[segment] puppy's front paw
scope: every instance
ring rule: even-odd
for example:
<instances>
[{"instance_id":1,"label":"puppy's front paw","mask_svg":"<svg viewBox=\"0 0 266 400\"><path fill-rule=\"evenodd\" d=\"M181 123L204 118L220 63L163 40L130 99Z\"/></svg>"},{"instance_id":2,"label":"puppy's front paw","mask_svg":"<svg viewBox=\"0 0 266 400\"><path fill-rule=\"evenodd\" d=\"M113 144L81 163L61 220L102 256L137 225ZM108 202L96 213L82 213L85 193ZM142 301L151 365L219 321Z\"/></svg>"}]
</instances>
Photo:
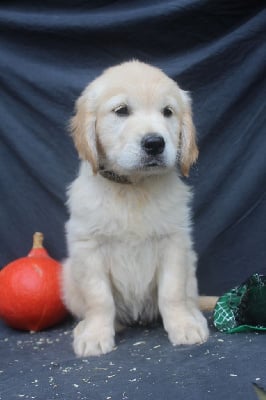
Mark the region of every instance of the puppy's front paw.
<instances>
[{"instance_id":1,"label":"puppy's front paw","mask_svg":"<svg viewBox=\"0 0 266 400\"><path fill-rule=\"evenodd\" d=\"M183 311L173 319L170 323L167 328L169 339L174 346L179 345L189 345L193 344L202 343L208 339L209 333L207 322L205 318L198 309Z\"/></svg>"},{"instance_id":2,"label":"puppy's front paw","mask_svg":"<svg viewBox=\"0 0 266 400\"><path fill-rule=\"evenodd\" d=\"M115 344L114 339L114 331L113 327L108 327L104 326L100 327L96 327L91 323L85 320L79 322L74 331L74 339L73 344L74 350L77 356L82 357L92 356L96 356L107 353L113 350Z\"/></svg>"}]
</instances>

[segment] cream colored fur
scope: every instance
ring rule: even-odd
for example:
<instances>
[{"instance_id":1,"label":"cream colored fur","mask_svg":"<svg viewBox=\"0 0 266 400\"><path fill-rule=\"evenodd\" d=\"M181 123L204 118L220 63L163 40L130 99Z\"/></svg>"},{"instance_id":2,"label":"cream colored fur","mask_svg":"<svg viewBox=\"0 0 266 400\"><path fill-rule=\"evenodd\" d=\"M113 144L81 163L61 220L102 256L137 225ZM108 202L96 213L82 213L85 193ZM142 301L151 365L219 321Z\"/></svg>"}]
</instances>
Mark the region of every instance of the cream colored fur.
<instances>
[{"instance_id":1,"label":"cream colored fur","mask_svg":"<svg viewBox=\"0 0 266 400\"><path fill-rule=\"evenodd\" d=\"M77 102L75 115L72 120L73 138L82 161L78 176L69 188L68 199L70 218L66 225L68 256L63 268L63 293L66 305L80 320L74 331L74 351L79 356L99 355L111 351L115 343L115 331L118 326L142 322L149 322L161 316L172 345L202 343L208 338L207 322L198 308L198 293L195 273L196 259L191 240L191 229L189 205L191 196L190 190L180 179L176 171L177 162L183 174L187 175L191 165L196 159L198 154L189 96L159 69L137 61L131 61L109 69L86 88ZM165 147L160 159L162 165L147 167L147 158L141 146L141 139L149 133L158 133L164 138ZM123 184L111 181L99 174L99 165L128 177L133 184ZM129 108L129 115L119 116L116 111L121 105ZM164 107L170 107L173 113L170 117L163 114Z\"/></svg>"}]
</instances>

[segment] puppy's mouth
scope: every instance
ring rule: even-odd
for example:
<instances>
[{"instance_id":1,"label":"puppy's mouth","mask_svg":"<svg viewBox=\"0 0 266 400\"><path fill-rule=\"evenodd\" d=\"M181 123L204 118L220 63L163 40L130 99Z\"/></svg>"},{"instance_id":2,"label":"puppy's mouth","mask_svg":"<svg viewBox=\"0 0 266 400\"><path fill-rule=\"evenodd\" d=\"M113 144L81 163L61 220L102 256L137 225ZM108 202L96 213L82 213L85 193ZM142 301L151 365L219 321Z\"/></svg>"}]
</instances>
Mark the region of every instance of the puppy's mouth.
<instances>
[{"instance_id":1,"label":"puppy's mouth","mask_svg":"<svg viewBox=\"0 0 266 400\"><path fill-rule=\"evenodd\" d=\"M162 168L166 167L165 162L160 158L155 158L149 159L143 158L145 159L141 160L140 169L142 169L146 170Z\"/></svg>"}]
</instances>

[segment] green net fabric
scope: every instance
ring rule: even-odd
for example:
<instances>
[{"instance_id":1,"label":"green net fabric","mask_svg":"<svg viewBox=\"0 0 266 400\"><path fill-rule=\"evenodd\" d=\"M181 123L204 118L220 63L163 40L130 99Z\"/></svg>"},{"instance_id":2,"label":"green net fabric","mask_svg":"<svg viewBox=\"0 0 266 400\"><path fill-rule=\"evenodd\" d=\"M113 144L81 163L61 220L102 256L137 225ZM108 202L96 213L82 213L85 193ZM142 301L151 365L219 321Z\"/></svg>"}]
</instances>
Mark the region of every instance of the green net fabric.
<instances>
[{"instance_id":1,"label":"green net fabric","mask_svg":"<svg viewBox=\"0 0 266 400\"><path fill-rule=\"evenodd\" d=\"M214 313L213 318L215 327L220 331L230 333L252 330L266 331L266 276L258 274L253 274L247 281L221 296L218 300L214 309Z\"/></svg>"}]
</instances>

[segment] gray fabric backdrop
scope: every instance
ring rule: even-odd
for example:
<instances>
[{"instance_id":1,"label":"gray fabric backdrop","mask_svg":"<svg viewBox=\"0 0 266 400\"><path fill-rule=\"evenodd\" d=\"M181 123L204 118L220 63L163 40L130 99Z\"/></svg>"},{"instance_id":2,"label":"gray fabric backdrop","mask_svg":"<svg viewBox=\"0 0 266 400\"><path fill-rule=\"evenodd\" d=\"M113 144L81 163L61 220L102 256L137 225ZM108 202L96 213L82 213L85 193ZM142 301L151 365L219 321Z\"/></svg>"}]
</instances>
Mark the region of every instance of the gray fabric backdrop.
<instances>
[{"instance_id":1,"label":"gray fabric backdrop","mask_svg":"<svg viewBox=\"0 0 266 400\"><path fill-rule=\"evenodd\" d=\"M53 257L60 259L65 256L64 224L67 217L65 205L65 188L77 174L78 159L67 130L67 126L75 100L85 85L106 67L134 57L158 66L179 82L184 89L191 91L201 157L188 182L194 185L195 197L193 206L195 226L195 246L199 256L199 277L201 293L218 294L247 278L253 272L265 272L266 164L265 101L265 17L262 1L195 1L189 0L169 1L107 1L21 1L1 2L0 9L0 222L0 268L12 260L27 253L30 248L33 231L44 231L47 249Z\"/></svg>"}]
</instances>

